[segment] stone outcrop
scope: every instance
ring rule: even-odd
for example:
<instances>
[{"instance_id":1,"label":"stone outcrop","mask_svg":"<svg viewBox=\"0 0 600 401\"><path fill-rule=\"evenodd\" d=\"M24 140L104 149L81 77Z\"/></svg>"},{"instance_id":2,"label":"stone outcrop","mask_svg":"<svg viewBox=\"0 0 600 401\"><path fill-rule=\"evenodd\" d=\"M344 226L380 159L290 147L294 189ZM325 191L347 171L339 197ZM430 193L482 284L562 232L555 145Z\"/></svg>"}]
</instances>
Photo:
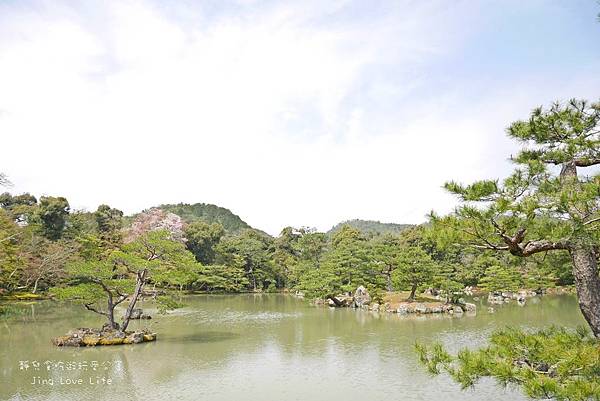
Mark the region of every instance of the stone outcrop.
<instances>
[{"instance_id":1,"label":"stone outcrop","mask_svg":"<svg viewBox=\"0 0 600 401\"><path fill-rule=\"evenodd\" d=\"M524 305L527 299L538 295L536 292L527 290L521 290L517 292L490 292L487 299L488 303L495 304L499 304L508 303L512 300L516 300L520 305Z\"/></svg>"},{"instance_id":2,"label":"stone outcrop","mask_svg":"<svg viewBox=\"0 0 600 401\"><path fill-rule=\"evenodd\" d=\"M68 332L65 336L61 336L57 337L52 340L53 344L57 346L75 346L73 347L88 346L116 345L125 344L136 344L146 342L155 341L157 335L147 330L128 332L123 332L118 330L103 328L104 329L79 328Z\"/></svg>"},{"instance_id":3,"label":"stone outcrop","mask_svg":"<svg viewBox=\"0 0 600 401\"><path fill-rule=\"evenodd\" d=\"M149 315L144 313L142 308L134 308L132 311L132 313L130 319L134 320L143 319L151 319L153 318Z\"/></svg>"},{"instance_id":4,"label":"stone outcrop","mask_svg":"<svg viewBox=\"0 0 600 401\"><path fill-rule=\"evenodd\" d=\"M364 286L360 285L356 290L354 294L354 306L360 308L371 303L371 297L367 290Z\"/></svg>"},{"instance_id":5,"label":"stone outcrop","mask_svg":"<svg viewBox=\"0 0 600 401\"><path fill-rule=\"evenodd\" d=\"M335 296L335 297L338 302L338 304L333 300L332 299L328 299L328 305L334 307L350 307L354 306L354 297L350 295L343 294L339 294Z\"/></svg>"},{"instance_id":6,"label":"stone outcrop","mask_svg":"<svg viewBox=\"0 0 600 401\"><path fill-rule=\"evenodd\" d=\"M475 314L477 309L476 305L472 303L451 304L433 299L428 302L415 302L401 301L388 298L386 302L381 303L373 301L367 290L364 286L359 286L354 293L339 294L332 299L322 300L315 300L315 305L322 305L325 303L332 307L351 307L376 312L381 312L396 313L401 315L412 314L418 314L422 315L429 314L441 314L445 313L452 314L461 314L466 313L470 315Z\"/></svg>"}]
</instances>

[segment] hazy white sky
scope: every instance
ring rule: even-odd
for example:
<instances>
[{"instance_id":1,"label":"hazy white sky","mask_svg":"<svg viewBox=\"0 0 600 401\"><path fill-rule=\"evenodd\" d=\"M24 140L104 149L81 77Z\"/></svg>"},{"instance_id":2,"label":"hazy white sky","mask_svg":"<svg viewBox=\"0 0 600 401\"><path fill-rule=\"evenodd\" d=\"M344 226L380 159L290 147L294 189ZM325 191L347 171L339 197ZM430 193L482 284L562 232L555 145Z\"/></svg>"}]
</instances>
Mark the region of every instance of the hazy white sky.
<instances>
[{"instance_id":1,"label":"hazy white sky","mask_svg":"<svg viewBox=\"0 0 600 401\"><path fill-rule=\"evenodd\" d=\"M534 1L283 1L267 2L241 1L122 1L114 2L0 1L0 172L6 172L15 185L13 192L67 196L72 207L93 210L102 202L130 213L161 203L204 202L228 207L251 225L276 235L283 226L312 226L325 231L341 220L359 218L404 223L422 223L428 210L451 211L455 201L440 188L446 180L468 181L505 175L511 167L506 160L515 147L504 135L504 128L514 119L525 118L532 107L571 97L600 99L600 7L594 0Z\"/></svg>"}]
</instances>

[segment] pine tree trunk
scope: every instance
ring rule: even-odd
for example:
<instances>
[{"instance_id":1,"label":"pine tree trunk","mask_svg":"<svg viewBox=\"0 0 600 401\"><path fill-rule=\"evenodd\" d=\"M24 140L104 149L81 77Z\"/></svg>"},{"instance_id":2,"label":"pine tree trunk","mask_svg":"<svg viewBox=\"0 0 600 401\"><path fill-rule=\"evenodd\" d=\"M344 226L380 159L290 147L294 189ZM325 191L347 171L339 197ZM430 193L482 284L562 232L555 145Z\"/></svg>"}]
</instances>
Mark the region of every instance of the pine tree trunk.
<instances>
[{"instance_id":1,"label":"pine tree trunk","mask_svg":"<svg viewBox=\"0 0 600 401\"><path fill-rule=\"evenodd\" d=\"M386 277L386 283L387 291L391 292L393 291L392 276L391 278L393 269L390 265L385 273Z\"/></svg>"},{"instance_id":2,"label":"pine tree trunk","mask_svg":"<svg viewBox=\"0 0 600 401\"><path fill-rule=\"evenodd\" d=\"M411 292L408 298L409 301L411 301L415 300L415 297L418 284L413 284L412 289L411 287Z\"/></svg>"},{"instance_id":3,"label":"pine tree trunk","mask_svg":"<svg viewBox=\"0 0 600 401\"><path fill-rule=\"evenodd\" d=\"M137 301L141 295L146 279L147 271L144 269L143 271L137 274L136 286L129 305L126 311L121 329L124 332L127 328L131 318L132 312L136 305Z\"/></svg>"},{"instance_id":4,"label":"pine tree trunk","mask_svg":"<svg viewBox=\"0 0 600 401\"><path fill-rule=\"evenodd\" d=\"M113 303L112 297L113 296L109 295L107 303L107 312L106 314L108 318L110 326L114 329L118 329L118 323L117 325L114 319L114 310L115 306Z\"/></svg>"},{"instance_id":5,"label":"pine tree trunk","mask_svg":"<svg viewBox=\"0 0 600 401\"><path fill-rule=\"evenodd\" d=\"M387 284L387 290L388 292L392 292L394 290L391 278L391 274L388 274L386 278Z\"/></svg>"},{"instance_id":6,"label":"pine tree trunk","mask_svg":"<svg viewBox=\"0 0 600 401\"><path fill-rule=\"evenodd\" d=\"M578 245L573 247L570 251L573 263L573 272L580 309L585 319L591 328L595 336L600 338L600 277L598 273L598 266L594 251L590 246Z\"/></svg>"},{"instance_id":7,"label":"pine tree trunk","mask_svg":"<svg viewBox=\"0 0 600 401\"><path fill-rule=\"evenodd\" d=\"M575 238L569 250L573 263L573 273L580 309L585 319L596 337L600 338L600 280L597 262L593 247L586 243L586 238ZM560 174L561 185L571 186L576 193L581 191L581 186L575 161L570 161L563 164ZM575 204L566 206L572 219L583 219L587 216Z\"/></svg>"}]
</instances>

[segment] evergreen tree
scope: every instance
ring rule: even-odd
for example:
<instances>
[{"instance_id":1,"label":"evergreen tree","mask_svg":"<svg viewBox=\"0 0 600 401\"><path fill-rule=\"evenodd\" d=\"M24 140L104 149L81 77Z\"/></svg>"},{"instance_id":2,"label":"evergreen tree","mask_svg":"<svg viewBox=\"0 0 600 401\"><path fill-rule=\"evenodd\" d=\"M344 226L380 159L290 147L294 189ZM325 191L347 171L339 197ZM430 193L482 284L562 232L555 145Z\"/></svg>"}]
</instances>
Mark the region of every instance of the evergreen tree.
<instances>
[{"instance_id":1,"label":"evergreen tree","mask_svg":"<svg viewBox=\"0 0 600 401\"><path fill-rule=\"evenodd\" d=\"M449 242L468 244L478 248L509 252L516 257L528 257L538 253L553 252L569 253L572 261L572 270L581 311L596 336L600 336L600 279L598 272L600 205L600 174L582 175L583 169L600 165L600 103L590 104L584 101L573 100L565 104L555 103L548 109L536 108L527 121L517 121L508 127L508 135L524 145L519 154L512 159L518 166L513 173L501 183L495 180L484 180L466 186L453 182L446 183L446 189L458 196L463 202L453 215L441 218L432 214L432 221L440 234L446 237ZM480 203L480 207L473 206L474 201Z\"/></svg>"},{"instance_id":2,"label":"evergreen tree","mask_svg":"<svg viewBox=\"0 0 600 401\"><path fill-rule=\"evenodd\" d=\"M184 228L185 236L187 240L186 245L189 250L195 255L197 261L203 264L213 264L215 257L215 247L226 233L223 227L220 223L213 223L209 224L202 221L195 221Z\"/></svg>"},{"instance_id":3,"label":"evergreen tree","mask_svg":"<svg viewBox=\"0 0 600 401\"><path fill-rule=\"evenodd\" d=\"M515 267L504 265L500 266L496 265L488 268L485 273L484 277L480 280L479 285L481 288L490 292L498 292L505 291L514 292L520 289L523 283L521 274Z\"/></svg>"},{"instance_id":4,"label":"evergreen tree","mask_svg":"<svg viewBox=\"0 0 600 401\"><path fill-rule=\"evenodd\" d=\"M426 253L423 249L417 246L411 246L401 251L397 259L398 266L394 272L393 279L395 284L398 288L410 290L409 301L415 300L417 289L422 285L431 283L433 279L436 265L430 255Z\"/></svg>"},{"instance_id":5,"label":"evergreen tree","mask_svg":"<svg viewBox=\"0 0 600 401\"><path fill-rule=\"evenodd\" d=\"M99 206L94 214L94 216L100 236L100 238L110 244L117 246L122 242L122 234L121 230L123 225L123 212L104 204Z\"/></svg>"},{"instance_id":6,"label":"evergreen tree","mask_svg":"<svg viewBox=\"0 0 600 401\"><path fill-rule=\"evenodd\" d=\"M69 286L55 287L51 291L61 299L79 301L86 309L106 317L111 328L123 331L127 329L132 313L148 282L154 279L156 284L180 285L182 276L193 270L197 264L192 256L180 242L171 240L167 231L159 230L150 232L114 251L106 258L77 261L69 264L67 270L71 281ZM115 307L129 299L128 304L122 324L117 323L114 314ZM166 298L156 298L166 307L175 307L177 304Z\"/></svg>"}]
</instances>

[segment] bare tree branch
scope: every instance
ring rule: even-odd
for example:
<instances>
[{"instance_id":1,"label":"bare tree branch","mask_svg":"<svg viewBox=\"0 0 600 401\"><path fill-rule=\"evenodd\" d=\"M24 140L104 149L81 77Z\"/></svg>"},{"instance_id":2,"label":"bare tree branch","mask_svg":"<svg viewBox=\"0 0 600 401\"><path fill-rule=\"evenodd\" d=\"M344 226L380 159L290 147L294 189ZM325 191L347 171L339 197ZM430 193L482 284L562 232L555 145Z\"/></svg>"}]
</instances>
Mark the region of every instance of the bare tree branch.
<instances>
[{"instance_id":1,"label":"bare tree branch","mask_svg":"<svg viewBox=\"0 0 600 401\"><path fill-rule=\"evenodd\" d=\"M86 309L102 315L107 316L109 315L107 313L94 308L91 304L86 303L84 306Z\"/></svg>"}]
</instances>

